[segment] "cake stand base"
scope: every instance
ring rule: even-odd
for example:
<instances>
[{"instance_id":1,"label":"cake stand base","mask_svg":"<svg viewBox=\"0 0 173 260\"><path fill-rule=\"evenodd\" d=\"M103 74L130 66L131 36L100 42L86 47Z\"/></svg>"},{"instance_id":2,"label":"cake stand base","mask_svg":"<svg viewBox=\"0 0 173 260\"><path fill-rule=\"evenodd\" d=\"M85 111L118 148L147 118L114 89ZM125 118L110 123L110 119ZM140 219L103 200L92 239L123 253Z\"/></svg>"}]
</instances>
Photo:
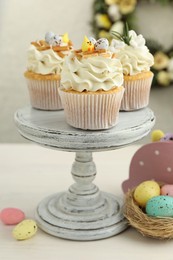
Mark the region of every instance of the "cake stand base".
<instances>
[{"instance_id":1,"label":"cake stand base","mask_svg":"<svg viewBox=\"0 0 173 260\"><path fill-rule=\"evenodd\" d=\"M104 204L99 206L93 210L89 208L78 211L71 209L71 212L64 208L62 210L62 202L66 196L66 193L60 193L45 199L40 203L37 209L36 219L39 226L45 232L57 237L73 240L78 240L82 241L104 239L115 235L120 233L127 228L127 221L123 218L122 208L123 204L122 201L111 194L102 192L100 192Z\"/></svg>"},{"instance_id":2,"label":"cake stand base","mask_svg":"<svg viewBox=\"0 0 173 260\"><path fill-rule=\"evenodd\" d=\"M92 152L77 152L75 161L72 166L72 173L73 179L77 182L70 186L68 192L58 193L53 195L43 200L37 207L36 218L38 224L41 229L50 234L55 236L72 240L94 240L106 238L122 232L127 226L127 222L124 218L122 210L123 206L123 201L115 196L111 194L99 191L98 187L92 183L96 175L96 169L95 164L92 159Z\"/></svg>"}]
</instances>

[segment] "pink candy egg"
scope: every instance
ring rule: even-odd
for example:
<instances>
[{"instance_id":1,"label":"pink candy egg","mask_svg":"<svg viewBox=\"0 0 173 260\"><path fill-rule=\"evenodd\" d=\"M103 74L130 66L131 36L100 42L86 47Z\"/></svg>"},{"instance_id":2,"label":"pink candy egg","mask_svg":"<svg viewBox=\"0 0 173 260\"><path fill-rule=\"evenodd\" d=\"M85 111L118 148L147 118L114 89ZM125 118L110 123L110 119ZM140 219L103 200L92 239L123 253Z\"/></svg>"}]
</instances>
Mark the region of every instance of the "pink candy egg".
<instances>
[{"instance_id":1,"label":"pink candy egg","mask_svg":"<svg viewBox=\"0 0 173 260\"><path fill-rule=\"evenodd\" d=\"M172 196L173 198L173 185L169 184L166 184L162 186L161 191L161 195L163 195Z\"/></svg>"},{"instance_id":2,"label":"pink candy egg","mask_svg":"<svg viewBox=\"0 0 173 260\"><path fill-rule=\"evenodd\" d=\"M25 219L25 215L24 212L17 208L5 208L1 211L0 216L0 218L3 223L7 225L15 225L19 223L23 220Z\"/></svg>"}]
</instances>

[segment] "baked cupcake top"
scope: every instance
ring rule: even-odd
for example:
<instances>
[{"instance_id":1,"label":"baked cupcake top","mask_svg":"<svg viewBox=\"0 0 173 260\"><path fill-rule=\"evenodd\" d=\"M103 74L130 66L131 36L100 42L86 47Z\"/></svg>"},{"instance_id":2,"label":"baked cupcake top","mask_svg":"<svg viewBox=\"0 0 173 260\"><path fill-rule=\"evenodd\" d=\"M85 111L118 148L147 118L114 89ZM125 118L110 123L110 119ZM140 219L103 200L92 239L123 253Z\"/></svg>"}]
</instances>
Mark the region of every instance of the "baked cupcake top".
<instances>
[{"instance_id":1,"label":"baked cupcake top","mask_svg":"<svg viewBox=\"0 0 173 260\"><path fill-rule=\"evenodd\" d=\"M62 67L64 60L65 56L67 56L69 52L72 48L72 43L69 39L67 33L63 35L56 35L52 32L48 32L45 36L45 40L40 40L35 42L31 42L31 44L27 53L27 70L35 73L44 75L53 74L57 74L61 73Z\"/></svg>"},{"instance_id":2,"label":"baked cupcake top","mask_svg":"<svg viewBox=\"0 0 173 260\"><path fill-rule=\"evenodd\" d=\"M115 55L108 50L109 44L108 39L102 38L97 41L93 38L88 39L85 35L81 50L76 50L72 51L70 55L66 57L63 65L61 77L61 81L62 85L60 89L73 90L81 92L86 91L93 91L102 90L107 91L113 89L113 88L122 86L123 82L123 77L122 66L119 60L115 58Z\"/></svg>"},{"instance_id":3,"label":"baked cupcake top","mask_svg":"<svg viewBox=\"0 0 173 260\"><path fill-rule=\"evenodd\" d=\"M122 35L116 32L112 32L112 34L118 39L113 39L111 43L110 50L115 53L116 53L116 56L120 61L123 67L123 74L126 75L135 75L142 72L149 71L151 66L154 64L154 60L153 56L149 51L149 50L146 45L146 42L144 38L141 34L137 35L135 31L131 30L129 32L127 25L126 25L124 33L124 35Z\"/></svg>"}]
</instances>

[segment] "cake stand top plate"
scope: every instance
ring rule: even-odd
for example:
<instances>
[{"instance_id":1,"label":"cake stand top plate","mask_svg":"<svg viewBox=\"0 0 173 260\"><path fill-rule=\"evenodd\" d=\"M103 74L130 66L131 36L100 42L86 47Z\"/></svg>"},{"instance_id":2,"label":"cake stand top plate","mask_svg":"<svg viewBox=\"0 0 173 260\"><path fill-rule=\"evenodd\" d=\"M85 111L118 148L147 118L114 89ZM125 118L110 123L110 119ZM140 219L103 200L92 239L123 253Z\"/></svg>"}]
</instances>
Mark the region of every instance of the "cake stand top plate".
<instances>
[{"instance_id":1,"label":"cake stand top plate","mask_svg":"<svg viewBox=\"0 0 173 260\"><path fill-rule=\"evenodd\" d=\"M43 111L34 109L29 106L19 109L15 114L15 122L20 133L25 138L42 145L54 148L61 150L70 151L96 151L111 150L116 149L134 142L142 138L148 134L153 126L155 122L155 118L154 114L150 108L146 108L139 110L131 112L120 112L119 119L119 123L114 127L110 129L106 130L100 130L94 131L77 129L70 126L66 123L63 109L60 111Z\"/></svg>"}]
</instances>

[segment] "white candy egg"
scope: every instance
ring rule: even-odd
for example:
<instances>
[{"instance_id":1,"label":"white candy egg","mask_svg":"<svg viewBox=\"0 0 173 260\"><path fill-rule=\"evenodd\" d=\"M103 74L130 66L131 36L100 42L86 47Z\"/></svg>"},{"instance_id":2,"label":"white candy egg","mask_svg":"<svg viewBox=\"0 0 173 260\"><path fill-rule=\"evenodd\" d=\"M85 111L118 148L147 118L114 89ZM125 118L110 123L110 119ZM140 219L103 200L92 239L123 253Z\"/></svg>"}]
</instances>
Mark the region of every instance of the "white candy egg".
<instances>
[{"instance_id":1,"label":"white candy egg","mask_svg":"<svg viewBox=\"0 0 173 260\"><path fill-rule=\"evenodd\" d=\"M61 45L62 41L62 37L58 35L55 35L52 40L51 42L53 43L50 45L54 46L59 45L57 46Z\"/></svg>"},{"instance_id":2,"label":"white candy egg","mask_svg":"<svg viewBox=\"0 0 173 260\"><path fill-rule=\"evenodd\" d=\"M109 43L107 39L105 38L100 38L100 39L96 41L95 45L94 45L96 50L105 49L107 50L109 46Z\"/></svg>"},{"instance_id":3,"label":"white candy egg","mask_svg":"<svg viewBox=\"0 0 173 260\"><path fill-rule=\"evenodd\" d=\"M45 40L49 45L50 40L56 35L52 32L47 32L45 35Z\"/></svg>"},{"instance_id":4,"label":"white candy egg","mask_svg":"<svg viewBox=\"0 0 173 260\"><path fill-rule=\"evenodd\" d=\"M45 40L49 45L53 46L57 46L61 45L62 41L62 37L58 35L56 35L52 32L47 32L45 36Z\"/></svg>"}]
</instances>

